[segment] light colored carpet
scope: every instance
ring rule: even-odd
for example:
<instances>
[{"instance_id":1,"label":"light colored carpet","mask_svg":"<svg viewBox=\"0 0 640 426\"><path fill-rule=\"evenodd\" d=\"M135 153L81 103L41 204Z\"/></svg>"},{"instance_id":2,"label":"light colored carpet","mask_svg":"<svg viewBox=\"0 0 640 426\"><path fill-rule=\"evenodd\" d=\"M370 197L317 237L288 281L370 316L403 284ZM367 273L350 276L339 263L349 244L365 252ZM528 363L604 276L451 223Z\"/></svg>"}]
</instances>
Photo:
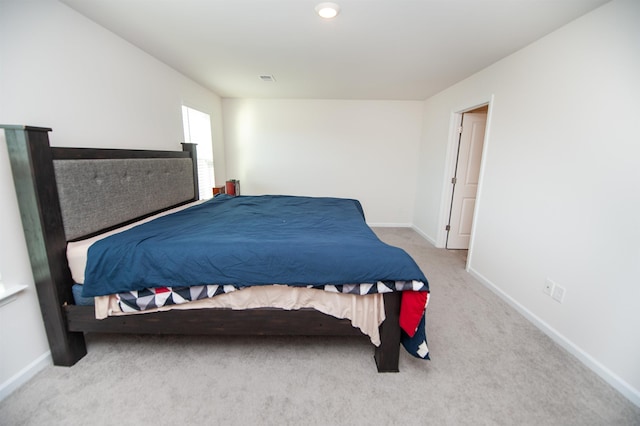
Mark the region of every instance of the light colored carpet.
<instances>
[{"instance_id":1,"label":"light colored carpet","mask_svg":"<svg viewBox=\"0 0 640 426\"><path fill-rule=\"evenodd\" d=\"M427 325L432 361L421 361L401 352L399 373L377 374L371 345L364 339L311 337L279 338L93 335L88 338L89 354L73 367L48 367L0 404L0 425L15 425L385 425L640 425L640 409L632 404L464 271L464 253L435 249L411 229L376 229L382 240L404 248L416 259L430 280L432 298L428 310Z\"/></svg>"}]
</instances>

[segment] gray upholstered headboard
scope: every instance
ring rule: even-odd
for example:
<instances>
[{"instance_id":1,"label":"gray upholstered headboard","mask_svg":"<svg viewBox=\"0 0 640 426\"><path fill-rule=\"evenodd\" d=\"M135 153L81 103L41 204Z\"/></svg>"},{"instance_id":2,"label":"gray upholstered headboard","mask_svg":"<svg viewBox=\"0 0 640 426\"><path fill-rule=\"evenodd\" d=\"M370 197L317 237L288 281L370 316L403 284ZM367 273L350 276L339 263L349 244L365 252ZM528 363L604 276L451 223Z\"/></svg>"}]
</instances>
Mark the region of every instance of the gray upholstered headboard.
<instances>
[{"instance_id":1,"label":"gray upholstered headboard","mask_svg":"<svg viewBox=\"0 0 640 426\"><path fill-rule=\"evenodd\" d=\"M59 159L53 161L66 239L73 240L96 232L167 208L195 198L192 158L125 158L123 159Z\"/></svg>"},{"instance_id":2,"label":"gray upholstered headboard","mask_svg":"<svg viewBox=\"0 0 640 426\"><path fill-rule=\"evenodd\" d=\"M18 125L0 125L0 131L4 131L32 271L53 360L56 365L72 365L86 353L82 324L96 322L103 328L106 320L95 320L92 307L75 306L72 291L73 282L66 255L68 241L112 228L117 225L198 199L197 164L196 148L194 144L182 143L182 151L165 151L51 147L49 141L49 128ZM128 331L137 329L131 323L117 322ZM72 306L79 316L89 315L77 321L69 319L73 314ZM168 326L154 318L152 322L164 330Z\"/></svg>"}]
</instances>

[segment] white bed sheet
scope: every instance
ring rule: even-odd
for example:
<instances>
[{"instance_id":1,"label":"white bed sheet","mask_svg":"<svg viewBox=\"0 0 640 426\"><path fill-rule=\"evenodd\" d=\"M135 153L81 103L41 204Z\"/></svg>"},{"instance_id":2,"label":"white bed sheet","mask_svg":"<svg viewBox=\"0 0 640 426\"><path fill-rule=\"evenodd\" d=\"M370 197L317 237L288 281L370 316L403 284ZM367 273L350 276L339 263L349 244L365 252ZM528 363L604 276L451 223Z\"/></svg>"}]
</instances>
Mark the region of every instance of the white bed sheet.
<instances>
[{"instance_id":1,"label":"white bed sheet","mask_svg":"<svg viewBox=\"0 0 640 426\"><path fill-rule=\"evenodd\" d=\"M105 296L95 298L96 318L102 319L108 316L133 315L172 310L201 309L207 308L250 309L269 307L291 310L303 308L312 308L333 317L350 320L353 326L358 328L369 337L372 343L376 346L380 345L379 325L385 320L384 300L382 294L359 295L336 293L315 289L292 287L280 285L250 287L209 298L176 305L171 305L133 313L129 312L122 312L118 304L117 295Z\"/></svg>"},{"instance_id":2,"label":"white bed sheet","mask_svg":"<svg viewBox=\"0 0 640 426\"><path fill-rule=\"evenodd\" d=\"M67 258L72 277L75 283L79 284L83 284L88 252L90 246L100 240L107 237L132 228L136 226L166 215L180 211L192 206L200 204L207 200L199 200L194 202L186 204L176 208L168 210L133 223L87 239L67 243Z\"/></svg>"}]
</instances>

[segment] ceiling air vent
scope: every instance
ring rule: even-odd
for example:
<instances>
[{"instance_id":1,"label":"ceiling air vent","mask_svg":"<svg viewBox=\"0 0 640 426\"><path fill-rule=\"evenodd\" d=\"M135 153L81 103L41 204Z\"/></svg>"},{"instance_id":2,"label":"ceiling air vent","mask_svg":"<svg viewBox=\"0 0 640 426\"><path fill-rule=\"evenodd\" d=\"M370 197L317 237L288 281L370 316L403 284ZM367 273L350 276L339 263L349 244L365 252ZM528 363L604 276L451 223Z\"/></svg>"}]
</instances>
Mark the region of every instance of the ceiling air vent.
<instances>
[{"instance_id":1,"label":"ceiling air vent","mask_svg":"<svg viewBox=\"0 0 640 426\"><path fill-rule=\"evenodd\" d=\"M259 77L262 81L267 82L274 82L276 81L273 75L260 75Z\"/></svg>"}]
</instances>

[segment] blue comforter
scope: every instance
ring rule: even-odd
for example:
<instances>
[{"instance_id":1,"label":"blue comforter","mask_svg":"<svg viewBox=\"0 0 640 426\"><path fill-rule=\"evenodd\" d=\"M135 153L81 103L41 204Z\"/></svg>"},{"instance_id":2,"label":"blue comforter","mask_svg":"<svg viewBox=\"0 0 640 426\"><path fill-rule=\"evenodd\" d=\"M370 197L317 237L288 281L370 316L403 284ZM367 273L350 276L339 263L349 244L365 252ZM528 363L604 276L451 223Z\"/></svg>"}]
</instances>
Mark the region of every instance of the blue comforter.
<instances>
[{"instance_id":1,"label":"blue comforter","mask_svg":"<svg viewBox=\"0 0 640 426\"><path fill-rule=\"evenodd\" d=\"M314 286L373 283L381 281L419 281L424 283L423 290L428 290L428 281L412 258L404 251L381 242L365 223L363 209L358 201L347 199L280 196L247 196L233 197L222 195L202 204L152 221L96 242L89 249L82 296L89 297L162 287L178 287L208 284L228 284L238 287L255 285L286 284L296 286ZM429 360L426 336L424 310L418 305L419 323L415 330L407 331L403 328L401 342L411 355ZM401 313L402 318L406 299L410 300L405 292Z\"/></svg>"},{"instance_id":2,"label":"blue comforter","mask_svg":"<svg viewBox=\"0 0 640 426\"><path fill-rule=\"evenodd\" d=\"M365 223L362 207L358 201L348 199L281 196L248 196L232 197L223 195L199 205L149 222L99 241L89 248L82 296L89 297L164 286L187 286L207 284L230 284L237 287L276 284L284 284L296 286L372 283L380 281L428 281L409 255L401 249L384 244Z\"/></svg>"}]
</instances>

